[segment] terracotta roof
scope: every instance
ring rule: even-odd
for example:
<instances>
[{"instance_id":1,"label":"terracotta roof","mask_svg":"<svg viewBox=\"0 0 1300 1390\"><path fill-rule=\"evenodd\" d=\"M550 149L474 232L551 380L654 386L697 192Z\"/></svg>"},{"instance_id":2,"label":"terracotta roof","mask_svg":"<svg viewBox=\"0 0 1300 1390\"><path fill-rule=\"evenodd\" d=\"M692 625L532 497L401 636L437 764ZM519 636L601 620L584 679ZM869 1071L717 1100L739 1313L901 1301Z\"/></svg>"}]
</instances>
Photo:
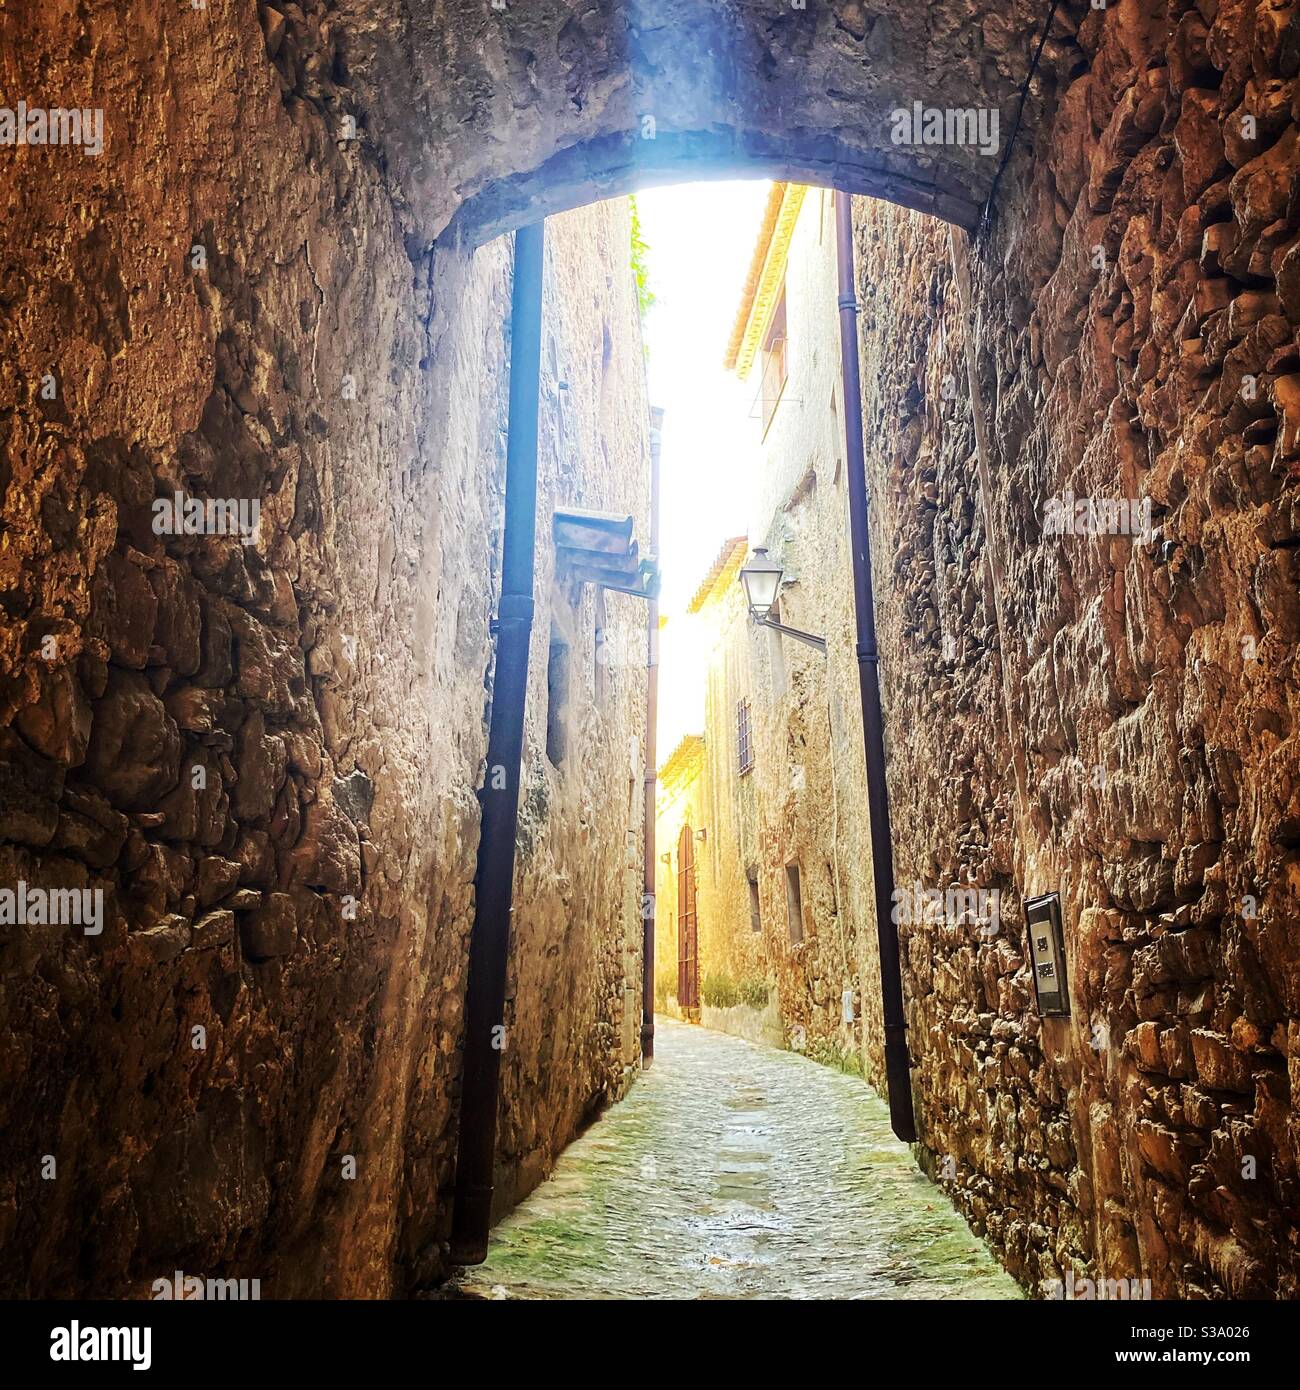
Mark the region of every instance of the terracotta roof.
<instances>
[{"instance_id":1,"label":"terracotta roof","mask_svg":"<svg viewBox=\"0 0 1300 1390\"><path fill-rule=\"evenodd\" d=\"M747 536L737 536L725 541L706 576L697 589L686 610L690 613L699 612L719 584L733 579L735 574L728 574L729 569L737 572L748 548Z\"/></svg>"},{"instance_id":2,"label":"terracotta roof","mask_svg":"<svg viewBox=\"0 0 1300 1390\"><path fill-rule=\"evenodd\" d=\"M789 245L807 187L778 180L772 185L723 365L725 370L735 370L742 380L746 377L752 364L760 336L765 328L783 279Z\"/></svg>"},{"instance_id":3,"label":"terracotta roof","mask_svg":"<svg viewBox=\"0 0 1300 1390\"><path fill-rule=\"evenodd\" d=\"M683 737L665 760L661 763L657 773L660 783L672 782L697 770L702 759L703 743L703 736L699 734L688 734Z\"/></svg>"}]
</instances>

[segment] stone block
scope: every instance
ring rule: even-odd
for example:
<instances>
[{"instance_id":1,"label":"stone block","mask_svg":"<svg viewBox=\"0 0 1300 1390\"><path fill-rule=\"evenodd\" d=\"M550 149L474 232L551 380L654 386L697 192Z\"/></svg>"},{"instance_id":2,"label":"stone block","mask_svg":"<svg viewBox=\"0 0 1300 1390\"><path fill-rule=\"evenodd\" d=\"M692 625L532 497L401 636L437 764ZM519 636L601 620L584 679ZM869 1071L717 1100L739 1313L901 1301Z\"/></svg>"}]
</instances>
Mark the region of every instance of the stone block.
<instances>
[{"instance_id":1,"label":"stone block","mask_svg":"<svg viewBox=\"0 0 1300 1390\"><path fill-rule=\"evenodd\" d=\"M247 914L241 914L240 931L245 955L255 963L291 954L297 946L298 931L293 899L288 893L271 892L262 904Z\"/></svg>"}]
</instances>

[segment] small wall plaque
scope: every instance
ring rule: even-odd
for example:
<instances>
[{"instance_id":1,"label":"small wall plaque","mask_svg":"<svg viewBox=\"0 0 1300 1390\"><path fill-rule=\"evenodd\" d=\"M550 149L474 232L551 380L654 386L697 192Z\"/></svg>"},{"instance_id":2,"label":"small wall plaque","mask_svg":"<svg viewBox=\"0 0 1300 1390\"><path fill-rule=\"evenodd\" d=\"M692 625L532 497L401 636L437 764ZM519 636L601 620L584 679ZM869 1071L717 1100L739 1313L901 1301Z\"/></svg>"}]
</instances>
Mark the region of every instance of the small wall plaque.
<instances>
[{"instance_id":1,"label":"small wall plaque","mask_svg":"<svg viewBox=\"0 0 1300 1390\"><path fill-rule=\"evenodd\" d=\"M1070 1014L1063 931L1059 894L1053 892L1024 901L1033 975L1039 1016Z\"/></svg>"}]
</instances>

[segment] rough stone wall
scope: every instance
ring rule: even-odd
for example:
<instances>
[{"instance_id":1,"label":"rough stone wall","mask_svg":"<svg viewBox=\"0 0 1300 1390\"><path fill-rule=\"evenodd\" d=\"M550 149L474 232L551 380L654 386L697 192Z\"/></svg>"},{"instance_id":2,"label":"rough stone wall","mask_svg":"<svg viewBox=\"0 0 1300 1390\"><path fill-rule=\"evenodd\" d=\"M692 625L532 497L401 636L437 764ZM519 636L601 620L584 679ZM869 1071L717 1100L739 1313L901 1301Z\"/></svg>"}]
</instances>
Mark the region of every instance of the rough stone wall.
<instances>
[{"instance_id":1,"label":"rough stone wall","mask_svg":"<svg viewBox=\"0 0 1300 1390\"><path fill-rule=\"evenodd\" d=\"M268 13L241 26L94 3L81 12L94 44L70 45L65 27L32 10L4 12L0 78L14 99L105 108L105 150L97 158L72 147L6 147L0 547L0 884L103 889L103 933L29 924L0 931L0 1013L5 1029L0 1126L0 1285L6 1293L112 1295L146 1290L161 1269L259 1277L268 1296L383 1293L436 1270L454 1136L454 1091L476 838L505 422L502 328L508 310L509 248L428 257L407 243L370 151L338 136L328 29L309 52ZM260 501L258 538L155 534L151 502L175 493ZM540 1086L520 1092L518 1105L562 1108L538 1124L563 1136L574 1102ZM569 276L623 272L593 264L587 225L569 245ZM611 1064L589 1045L581 1061L592 1096L604 1093ZM594 1014L612 967L594 963L579 1006ZM592 833L603 837L605 781L592 775ZM632 466L626 451L597 475Z\"/></svg>"},{"instance_id":2,"label":"rough stone wall","mask_svg":"<svg viewBox=\"0 0 1300 1390\"><path fill-rule=\"evenodd\" d=\"M1054 122L1012 167L991 236L974 249L978 372L990 424L993 534L985 533L975 478L971 409L945 228L882 206L857 210L868 471L878 569L897 877L937 886L964 879L1004 893L997 936L955 922L905 929L905 985L923 1141L955 1200L1025 1282L1039 1286L1063 1273L1150 1280L1154 1296L1296 1296L1298 992L1297 707L1300 250L1295 149L1300 22L1292 4L1125 4L1086 13L1078 33L1081 74L1064 93ZM1072 1017L1038 1021L1024 955L1021 897L1052 888L1063 897ZM1046 502L1073 496L1152 503L1152 536L1049 534ZM999 635L989 583L1000 570L1004 611ZM1024 759L1026 804L1018 806L1013 768Z\"/></svg>"},{"instance_id":3,"label":"rough stone wall","mask_svg":"<svg viewBox=\"0 0 1300 1390\"><path fill-rule=\"evenodd\" d=\"M640 1060L645 694L646 603L632 596L576 584L557 568L549 520L556 504L632 515L641 545L649 538L649 420L636 288L630 269L630 213L623 198L549 220L548 278L543 305L543 368L537 581L525 737L512 961L508 992L496 1204L502 1211L538 1183L582 1125L629 1086Z\"/></svg>"},{"instance_id":4,"label":"rough stone wall","mask_svg":"<svg viewBox=\"0 0 1300 1390\"><path fill-rule=\"evenodd\" d=\"M776 993L769 960L768 931L780 932L784 917L773 917L776 898L763 890L766 868L763 840L763 788L758 781L764 749L760 722L762 693L754 681L755 666L743 593L734 562L725 569L704 611L711 609L712 644L701 685L704 738L701 802L707 841L697 849L712 890L701 914L700 947L704 1005L723 1006L733 991L748 995L760 984ZM738 703L743 699L749 701L752 767L741 771L738 738ZM761 932L753 931L747 875L754 873L759 881ZM736 559L740 562L749 557L746 547Z\"/></svg>"}]
</instances>

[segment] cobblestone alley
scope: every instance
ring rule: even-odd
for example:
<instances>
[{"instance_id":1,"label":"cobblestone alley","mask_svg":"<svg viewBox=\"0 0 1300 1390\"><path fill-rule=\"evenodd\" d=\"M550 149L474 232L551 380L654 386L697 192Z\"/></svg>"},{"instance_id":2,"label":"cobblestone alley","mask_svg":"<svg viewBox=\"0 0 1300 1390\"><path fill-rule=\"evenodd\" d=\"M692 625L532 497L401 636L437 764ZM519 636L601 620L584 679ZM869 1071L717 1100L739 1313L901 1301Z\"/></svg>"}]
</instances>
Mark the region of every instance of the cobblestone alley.
<instances>
[{"instance_id":1,"label":"cobblestone alley","mask_svg":"<svg viewBox=\"0 0 1300 1390\"><path fill-rule=\"evenodd\" d=\"M552 1176L496 1229L487 1262L465 1275L464 1293L491 1298L1016 1298L1019 1291L890 1133L886 1107L862 1081L792 1054L660 1017L655 1065L634 1088L565 1152Z\"/></svg>"}]
</instances>

